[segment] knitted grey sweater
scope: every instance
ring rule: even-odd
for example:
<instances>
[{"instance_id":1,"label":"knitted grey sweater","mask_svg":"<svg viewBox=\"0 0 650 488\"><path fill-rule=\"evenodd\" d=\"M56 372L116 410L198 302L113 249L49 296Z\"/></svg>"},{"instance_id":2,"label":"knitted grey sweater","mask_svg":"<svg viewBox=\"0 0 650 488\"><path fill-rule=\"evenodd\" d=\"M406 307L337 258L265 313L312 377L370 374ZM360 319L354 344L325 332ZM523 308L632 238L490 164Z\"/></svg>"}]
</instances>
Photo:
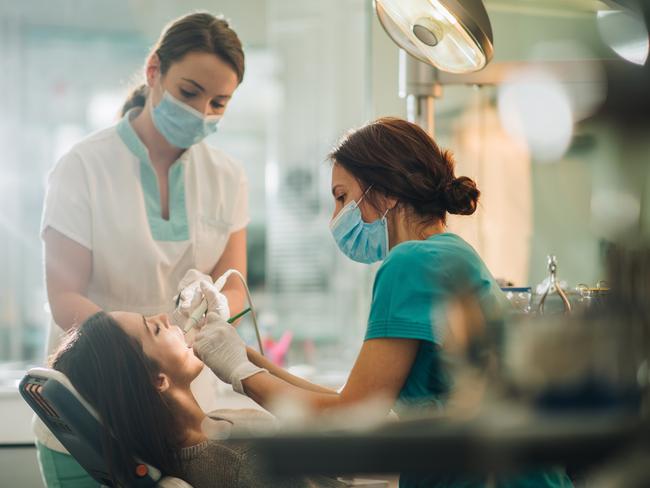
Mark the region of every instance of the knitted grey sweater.
<instances>
[{"instance_id":1,"label":"knitted grey sweater","mask_svg":"<svg viewBox=\"0 0 650 488\"><path fill-rule=\"evenodd\" d=\"M335 488L344 487L344 484L333 479L319 476L309 477L280 477L274 476L265 471L251 443L242 441L210 440L180 450L183 473L181 477L195 488L238 488L273 487L300 488L304 487ZM260 411L248 410L217 410L208 414L212 419L229 421L232 425L232 432L250 432L259 427L267 427L273 423L273 417Z\"/></svg>"}]
</instances>

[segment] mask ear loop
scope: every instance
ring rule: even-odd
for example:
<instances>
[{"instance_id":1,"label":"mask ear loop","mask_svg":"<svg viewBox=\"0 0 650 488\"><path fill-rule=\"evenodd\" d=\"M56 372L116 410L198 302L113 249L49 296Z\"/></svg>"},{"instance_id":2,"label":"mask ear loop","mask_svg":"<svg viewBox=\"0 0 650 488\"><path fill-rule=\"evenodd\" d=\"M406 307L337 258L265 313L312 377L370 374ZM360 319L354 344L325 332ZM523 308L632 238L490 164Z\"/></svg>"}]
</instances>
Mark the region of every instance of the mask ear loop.
<instances>
[{"instance_id":1,"label":"mask ear loop","mask_svg":"<svg viewBox=\"0 0 650 488\"><path fill-rule=\"evenodd\" d=\"M384 223L383 225L385 233L385 239L387 251L387 253L390 249L390 241L388 229L388 223L386 217L386 216L391 209L392 208L388 208L384 213L381 219Z\"/></svg>"},{"instance_id":2,"label":"mask ear loop","mask_svg":"<svg viewBox=\"0 0 650 488\"><path fill-rule=\"evenodd\" d=\"M363 194L361 198L356 202L355 202L358 207L360 204L366 196L369 191L371 190L374 185L375 184L371 184L366 190Z\"/></svg>"},{"instance_id":3,"label":"mask ear loop","mask_svg":"<svg viewBox=\"0 0 650 488\"><path fill-rule=\"evenodd\" d=\"M371 184L366 190L363 194L361 198L356 202L357 208L366 196L369 191L371 190L374 185L375 184ZM391 209L392 208L388 208L384 213L381 218L380 220L383 220Z\"/></svg>"},{"instance_id":4,"label":"mask ear loop","mask_svg":"<svg viewBox=\"0 0 650 488\"><path fill-rule=\"evenodd\" d=\"M372 184L363 194L357 202L353 200L343 207L339 213L334 217L330 223L330 228L333 228L339 220L345 213L347 207L356 207L358 210L360 204L363 200L370 189L374 186Z\"/></svg>"}]
</instances>

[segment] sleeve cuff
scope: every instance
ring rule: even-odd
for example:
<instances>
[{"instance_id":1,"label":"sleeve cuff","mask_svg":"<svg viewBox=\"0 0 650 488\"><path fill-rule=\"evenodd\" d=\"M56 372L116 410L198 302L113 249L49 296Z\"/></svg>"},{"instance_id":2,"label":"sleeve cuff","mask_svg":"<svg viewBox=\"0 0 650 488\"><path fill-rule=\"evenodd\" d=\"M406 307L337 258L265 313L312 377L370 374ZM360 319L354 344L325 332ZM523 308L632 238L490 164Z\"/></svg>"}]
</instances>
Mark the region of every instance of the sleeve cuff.
<instances>
[{"instance_id":1,"label":"sleeve cuff","mask_svg":"<svg viewBox=\"0 0 650 488\"><path fill-rule=\"evenodd\" d=\"M250 218L247 217L246 219L241 222L234 224L232 228L231 229L230 234L237 232L244 229L248 226L250 222Z\"/></svg>"},{"instance_id":2,"label":"sleeve cuff","mask_svg":"<svg viewBox=\"0 0 650 488\"><path fill-rule=\"evenodd\" d=\"M53 229L70 239L81 245L89 250L92 250L92 245L89 239L83 236L79 233L69 229L65 225L55 224L47 221L43 223L40 235L42 240L45 232L49 227Z\"/></svg>"},{"instance_id":3,"label":"sleeve cuff","mask_svg":"<svg viewBox=\"0 0 650 488\"><path fill-rule=\"evenodd\" d=\"M416 339L441 344L440 338L434 337L433 330L434 324L401 320L383 320L381 321L374 321L369 323L367 332L364 340L380 338L393 338Z\"/></svg>"}]
</instances>

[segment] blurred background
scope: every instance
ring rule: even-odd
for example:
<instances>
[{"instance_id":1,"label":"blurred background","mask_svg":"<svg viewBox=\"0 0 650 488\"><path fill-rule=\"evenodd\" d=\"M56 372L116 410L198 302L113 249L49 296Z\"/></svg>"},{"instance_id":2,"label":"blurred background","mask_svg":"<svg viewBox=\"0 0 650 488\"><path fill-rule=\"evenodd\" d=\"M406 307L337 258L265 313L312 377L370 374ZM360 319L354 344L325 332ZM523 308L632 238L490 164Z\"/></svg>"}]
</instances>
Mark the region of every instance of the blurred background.
<instances>
[{"instance_id":1,"label":"blurred background","mask_svg":"<svg viewBox=\"0 0 650 488\"><path fill-rule=\"evenodd\" d=\"M294 336L285 363L319 382L341 385L360 346L366 323L373 269L353 263L338 252L327 227L333 210L327 153L343 132L381 115L406 116L408 107L400 92L400 52L380 26L370 0L34 0L24 1L0 0L0 325L0 382L4 405L19 404L15 384L27 366L43 363L48 319L39 225L47 175L62 154L84 136L113 124L126 94L139 82L145 57L166 22L195 9L225 14L241 37L246 50L246 77L231 103L218 133L208 140L243 163L250 181L249 280L264 336L277 340L288 330ZM647 36L639 42L633 27L615 25L611 2L592 0L485 0L494 33L495 56L486 75L463 79L450 76L441 80L442 92L435 104L435 137L456 155L458 172L476 179L484 197L478 214L460 221L451 218L449 227L475 246L496 277L519 286L535 286L547 278L547 254L557 255L560 279L572 288L583 282L592 286L604 278L603 255L613 237L632 228L647 227L650 213L650 172L647 165L625 165L626 154L648 152L648 145L629 146L618 131L586 120L607 92L598 72L602 63L628 56L647 56ZM2 418L0 432L6 442L27 442L30 426ZM527 119L512 113L522 101L530 104Z\"/></svg>"}]
</instances>

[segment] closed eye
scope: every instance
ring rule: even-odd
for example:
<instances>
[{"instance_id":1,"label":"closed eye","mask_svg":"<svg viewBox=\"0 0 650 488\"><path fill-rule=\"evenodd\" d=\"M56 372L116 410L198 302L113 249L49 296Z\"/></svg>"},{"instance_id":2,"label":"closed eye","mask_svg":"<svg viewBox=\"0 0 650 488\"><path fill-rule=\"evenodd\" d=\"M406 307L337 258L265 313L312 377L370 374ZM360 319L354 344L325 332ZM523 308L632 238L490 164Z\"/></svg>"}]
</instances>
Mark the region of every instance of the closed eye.
<instances>
[{"instance_id":1,"label":"closed eye","mask_svg":"<svg viewBox=\"0 0 650 488\"><path fill-rule=\"evenodd\" d=\"M142 316L145 329L150 332L151 328L150 324L152 324L154 328L153 333L154 335L158 335L160 330L159 324L156 322L148 322L144 316L144 315Z\"/></svg>"},{"instance_id":2,"label":"closed eye","mask_svg":"<svg viewBox=\"0 0 650 488\"><path fill-rule=\"evenodd\" d=\"M181 88L180 91L181 95L186 98L192 98L196 96L196 94L195 92L191 92Z\"/></svg>"}]
</instances>

